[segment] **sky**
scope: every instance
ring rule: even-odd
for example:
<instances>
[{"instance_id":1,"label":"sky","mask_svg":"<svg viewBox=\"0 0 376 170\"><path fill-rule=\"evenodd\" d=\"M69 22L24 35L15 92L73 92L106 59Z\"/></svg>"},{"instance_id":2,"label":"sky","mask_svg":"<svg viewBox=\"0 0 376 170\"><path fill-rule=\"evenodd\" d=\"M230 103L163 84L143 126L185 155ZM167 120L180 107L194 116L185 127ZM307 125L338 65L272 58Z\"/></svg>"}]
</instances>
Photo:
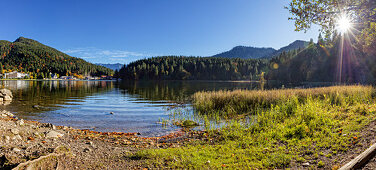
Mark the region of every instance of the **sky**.
<instances>
[{"instance_id":1,"label":"sky","mask_svg":"<svg viewBox=\"0 0 376 170\"><path fill-rule=\"evenodd\" d=\"M21 36L33 39L64 52L72 56L81 58L94 63L119 63L126 64L132 61L152 56L171 55L200 56L210 56L230 49L239 45L258 47L270 47L278 49L296 40L308 40L312 38L316 41L318 34L318 27L313 27L309 32L294 32L294 22L287 19L291 14L283 7L288 5L289 0L66 0L62 1L48 0L7 0L1 2L0 15L2 19L0 30L0 40L13 41Z\"/></svg>"}]
</instances>

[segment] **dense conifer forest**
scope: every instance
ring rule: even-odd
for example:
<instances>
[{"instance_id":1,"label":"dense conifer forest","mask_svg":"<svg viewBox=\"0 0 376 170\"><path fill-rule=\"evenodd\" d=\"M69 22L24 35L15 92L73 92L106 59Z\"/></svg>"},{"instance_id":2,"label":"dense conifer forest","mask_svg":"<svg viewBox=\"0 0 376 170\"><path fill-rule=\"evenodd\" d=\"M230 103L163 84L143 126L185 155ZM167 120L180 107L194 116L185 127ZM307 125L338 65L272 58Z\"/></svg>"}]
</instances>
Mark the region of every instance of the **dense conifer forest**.
<instances>
[{"instance_id":1,"label":"dense conifer forest","mask_svg":"<svg viewBox=\"0 0 376 170\"><path fill-rule=\"evenodd\" d=\"M268 64L268 60L244 59L215 58L213 57L195 57L173 56L166 56L164 57L156 57L135 61L120 69L119 73L121 78L136 80L170 80L239 80L260 79L260 75L265 72Z\"/></svg>"}]
</instances>

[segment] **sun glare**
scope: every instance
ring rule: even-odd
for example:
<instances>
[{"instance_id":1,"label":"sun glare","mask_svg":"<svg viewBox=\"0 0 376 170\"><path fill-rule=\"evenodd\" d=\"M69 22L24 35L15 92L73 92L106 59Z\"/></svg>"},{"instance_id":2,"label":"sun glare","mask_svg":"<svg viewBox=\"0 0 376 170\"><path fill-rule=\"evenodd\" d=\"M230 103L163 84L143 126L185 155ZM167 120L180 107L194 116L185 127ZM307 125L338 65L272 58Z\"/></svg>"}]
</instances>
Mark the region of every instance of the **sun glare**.
<instances>
[{"instance_id":1,"label":"sun glare","mask_svg":"<svg viewBox=\"0 0 376 170\"><path fill-rule=\"evenodd\" d=\"M339 17L336 24L336 29L340 32L338 33L344 34L349 31L352 27L352 24L350 19L347 15L343 15Z\"/></svg>"}]
</instances>

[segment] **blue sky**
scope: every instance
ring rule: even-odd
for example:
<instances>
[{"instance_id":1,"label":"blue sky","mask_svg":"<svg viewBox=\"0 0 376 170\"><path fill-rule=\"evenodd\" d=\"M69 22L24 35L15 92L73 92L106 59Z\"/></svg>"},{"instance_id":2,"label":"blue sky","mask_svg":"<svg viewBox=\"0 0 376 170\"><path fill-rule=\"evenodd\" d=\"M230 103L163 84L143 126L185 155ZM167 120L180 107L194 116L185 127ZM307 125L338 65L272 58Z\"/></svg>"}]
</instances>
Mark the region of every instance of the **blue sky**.
<instances>
[{"instance_id":1,"label":"blue sky","mask_svg":"<svg viewBox=\"0 0 376 170\"><path fill-rule=\"evenodd\" d=\"M235 46L240 45L260 47L272 47L277 49L290 43L297 39L302 40L317 39L318 34L317 27L306 33L302 32L295 32L293 21L288 21L289 11L283 8L288 4L289 0L107 0L66 0L62 1L48 0L10 0L2 1L0 13L2 17L2 23L0 29L0 39L13 41L20 36L31 38L76 57L80 57L90 62L111 63L125 63L150 56L169 55L210 56L230 49Z\"/></svg>"}]
</instances>

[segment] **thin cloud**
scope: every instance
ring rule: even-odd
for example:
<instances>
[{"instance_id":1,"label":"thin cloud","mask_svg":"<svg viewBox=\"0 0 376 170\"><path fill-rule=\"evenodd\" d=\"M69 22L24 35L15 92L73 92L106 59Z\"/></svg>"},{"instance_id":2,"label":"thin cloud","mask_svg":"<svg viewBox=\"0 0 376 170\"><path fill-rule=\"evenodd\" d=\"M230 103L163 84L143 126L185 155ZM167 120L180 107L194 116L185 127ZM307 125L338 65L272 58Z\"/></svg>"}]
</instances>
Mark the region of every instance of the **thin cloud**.
<instances>
[{"instance_id":1,"label":"thin cloud","mask_svg":"<svg viewBox=\"0 0 376 170\"><path fill-rule=\"evenodd\" d=\"M91 47L88 47L84 48L77 48L64 50L62 51L72 56L81 58L86 59L91 62L100 63L108 63L109 61L118 62L129 63L129 62L144 58L150 57L155 55L148 54L144 53L134 52L122 50L107 50Z\"/></svg>"}]
</instances>

